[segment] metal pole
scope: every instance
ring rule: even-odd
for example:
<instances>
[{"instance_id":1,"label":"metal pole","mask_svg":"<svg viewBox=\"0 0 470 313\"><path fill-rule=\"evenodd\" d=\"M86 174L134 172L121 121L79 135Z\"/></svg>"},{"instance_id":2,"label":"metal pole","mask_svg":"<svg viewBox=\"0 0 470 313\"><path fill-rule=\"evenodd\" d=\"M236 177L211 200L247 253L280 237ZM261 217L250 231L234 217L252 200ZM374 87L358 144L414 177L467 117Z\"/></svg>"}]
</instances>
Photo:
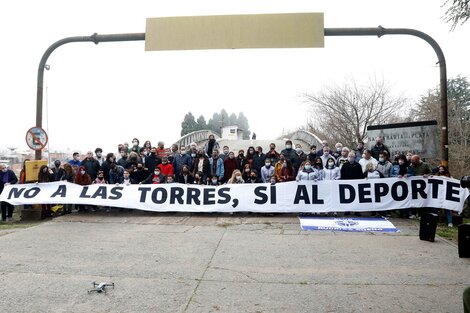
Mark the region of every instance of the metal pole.
<instances>
[{"instance_id":1,"label":"metal pole","mask_svg":"<svg viewBox=\"0 0 470 313\"><path fill-rule=\"evenodd\" d=\"M448 113L447 90L447 84L446 63L444 55L438 43L430 36L418 30L402 28L392 28L388 29L381 26L376 27L378 28L324 28L324 36L378 36L379 38L384 35L410 35L418 37L424 40L432 46L437 56L440 69L440 95L441 129L441 160L442 164L448 166L449 157L448 148Z\"/></svg>"},{"instance_id":2,"label":"metal pole","mask_svg":"<svg viewBox=\"0 0 470 313\"><path fill-rule=\"evenodd\" d=\"M109 42L132 41L138 41L145 40L145 33L136 33L116 34L98 35L96 33L90 36L84 36L68 37L60 40L51 45L44 53L40 61L38 70L37 91L36 120L36 126L42 127L43 99L44 72L47 60L54 50L65 44L75 42L92 42L96 44L100 42ZM35 159L40 161L42 150L35 151Z\"/></svg>"}]
</instances>

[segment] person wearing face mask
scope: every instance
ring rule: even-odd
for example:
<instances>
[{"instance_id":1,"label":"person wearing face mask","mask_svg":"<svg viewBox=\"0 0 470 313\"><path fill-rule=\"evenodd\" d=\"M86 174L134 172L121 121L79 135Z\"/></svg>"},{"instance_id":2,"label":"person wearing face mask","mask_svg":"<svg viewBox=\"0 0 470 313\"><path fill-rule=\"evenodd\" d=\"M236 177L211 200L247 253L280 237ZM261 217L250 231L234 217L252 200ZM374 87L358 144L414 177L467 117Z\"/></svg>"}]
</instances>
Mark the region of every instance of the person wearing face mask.
<instances>
[{"instance_id":1,"label":"person wearing face mask","mask_svg":"<svg viewBox=\"0 0 470 313\"><path fill-rule=\"evenodd\" d=\"M169 163L168 158L169 157L163 157L162 159L162 163L157 166L157 169L160 169L162 175L163 174L166 178L166 176L173 175L174 174L174 170L172 165Z\"/></svg>"},{"instance_id":2,"label":"person wearing face mask","mask_svg":"<svg viewBox=\"0 0 470 313\"><path fill-rule=\"evenodd\" d=\"M208 177L210 177L210 162L203 149L200 149L197 154L196 158L194 159L192 167L193 169L193 173L194 177L196 177L196 173L201 172L202 174L202 180L204 185Z\"/></svg>"},{"instance_id":3,"label":"person wearing face mask","mask_svg":"<svg viewBox=\"0 0 470 313\"><path fill-rule=\"evenodd\" d=\"M297 157L295 158L293 162L293 166L296 174L299 170L301 166L301 164L307 160L307 156L302 149L301 145L299 144L297 144L295 149Z\"/></svg>"},{"instance_id":4,"label":"person wearing face mask","mask_svg":"<svg viewBox=\"0 0 470 313\"><path fill-rule=\"evenodd\" d=\"M255 150L253 146L250 146L247 150L246 160L250 165L253 169L254 164Z\"/></svg>"},{"instance_id":5,"label":"person wearing face mask","mask_svg":"<svg viewBox=\"0 0 470 313\"><path fill-rule=\"evenodd\" d=\"M244 181L247 181L249 177L250 173L252 169L251 165L250 164L246 164L243 169L242 172L242 179L243 177Z\"/></svg>"},{"instance_id":6,"label":"person wearing face mask","mask_svg":"<svg viewBox=\"0 0 470 313\"><path fill-rule=\"evenodd\" d=\"M242 172L244 167L248 162L244 155L244 150L242 149L240 149L238 153L237 159L239 167L238 169Z\"/></svg>"},{"instance_id":7,"label":"person wearing face mask","mask_svg":"<svg viewBox=\"0 0 470 313\"><path fill-rule=\"evenodd\" d=\"M296 177L295 175L295 171L290 160L286 159L280 170L278 182L283 182L294 181Z\"/></svg>"},{"instance_id":8,"label":"person wearing face mask","mask_svg":"<svg viewBox=\"0 0 470 313\"><path fill-rule=\"evenodd\" d=\"M101 148L96 148L95 151L95 158L98 162L101 167L103 163L104 163L105 159L102 154L102 152L103 152Z\"/></svg>"},{"instance_id":9,"label":"person wearing face mask","mask_svg":"<svg viewBox=\"0 0 470 313\"><path fill-rule=\"evenodd\" d=\"M396 159L391 168L389 177L396 177L400 178L413 176L412 173L411 168L407 165L406 160L406 156L404 155L399 155Z\"/></svg>"},{"instance_id":10,"label":"person wearing face mask","mask_svg":"<svg viewBox=\"0 0 470 313\"><path fill-rule=\"evenodd\" d=\"M253 158L253 169L254 169L259 173L261 173L261 169L264 165L266 158L266 154L263 153L263 148L259 146L258 145L255 149L255 155Z\"/></svg>"},{"instance_id":11,"label":"person wearing face mask","mask_svg":"<svg viewBox=\"0 0 470 313\"><path fill-rule=\"evenodd\" d=\"M86 169L84 166L80 166L75 176L75 180L74 183L83 186L90 185L92 184L92 180L89 174L86 173ZM77 204L76 207L78 210L78 212L87 211L88 209L87 205Z\"/></svg>"},{"instance_id":12,"label":"person wearing face mask","mask_svg":"<svg viewBox=\"0 0 470 313\"><path fill-rule=\"evenodd\" d=\"M174 169L174 173L180 173L183 166L186 165L189 167L192 165L192 159L190 155L188 154L185 146L181 146L179 149L179 153L175 155L173 160L172 165Z\"/></svg>"},{"instance_id":13,"label":"person wearing face mask","mask_svg":"<svg viewBox=\"0 0 470 313\"><path fill-rule=\"evenodd\" d=\"M276 145L274 143L270 143L269 150L266 154L266 158L272 159L271 160L271 164L274 165L279 161L280 155L275 149L276 149Z\"/></svg>"},{"instance_id":14,"label":"person wearing face mask","mask_svg":"<svg viewBox=\"0 0 470 313\"><path fill-rule=\"evenodd\" d=\"M60 160L55 160L54 162L54 166L52 167L53 175L53 181L60 181L64 179L65 172L61 165L61 164Z\"/></svg>"},{"instance_id":15,"label":"person wearing face mask","mask_svg":"<svg viewBox=\"0 0 470 313\"><path fill-rule=\"evenodd\" d=\"M150 171L148 172L152 173L155 169L161 162L161 158L158 157L157 152L156 154L157 149L156 147L152 147L150 151L150 154L146 159L145 167Z\"/></svg>"},{"instance_id":16,"label":"person wearing face mask","mask_svg":"<svg viewBox=\"0 0 470 313\"><path fill-rule=\"evenodd\" d=\"M200 185L205 185L206 182L204 178L204 173L202 172L197 172L196 174L195 172L193 184Z\"/></svg>"},{"instance_id":17,"label":"person wearing face mask","mask_svg":"<svg viewBox=\"0 0 470 313\"><path fill-rule=\"evenodd\" d=\"M388 155L386 151L382 151L384 152L380 152L379 155L378 164L376 168L380 173L382 173L385 178L391 177L390 176L390 172L392 167L392 163L388 160Z\"/></svg>"},{"instance_id":18,"label":"person wearing face mask","mask_svg":"<svg viewBox=\"0 0 470 313\"><path fill-rule=\"evenodd\" d=\"M155 168L154 172L149 175L147 179L142 182L142 184L161 184L165 183L165 175L162 174L160 168L156 167L158 168Z\"/></svg>"},{"instance_id":19,"label":"person wearing face mask","mask_svg":"<svg viewBox=\"0 0 470 313\"><path fill-rule=\"evenodd\" d=\"M448 169L445 165L439 165L438 168L438 172L437 170L436 176L447 177L451 177L451 175ZM453 227L452 218L452 213L450 210L444 209L444 210L448 225L449 228Z\"/></svg>"},{"instance_id":20,"label":"person wearing face mask","mask_svg":"<svg viewBox=\"0 0 470 313\"><path fill-rule=\"evenodd\" d=\"M296 181L314 181L321 180L322 178L320 173L316 168L312 166L311 162L307 160L307 161L304 162L303 167L299 171L296 177Z\"/></svg>"},{"instance_id":21,"label":"person wearing face mask","mask_svg":"<svg viewBox=\"0 0 470 313\"><path fill-rule=\"evenodd\" d=\"M336 162L335 161L332 157L328 159L326 165L323 170L323 177L322 175L323 180L338 180L341 178L340 169L340 168L336 166Z\"/></svg>"},{"instance_id":22,"label":"person wearing face mask","mask_svg":"<svg viewBox=\"0 0 470 313\"><path fill-rule=\"evenodd\" d=\"M212 156L209 160L210 168L210 177L216 177L222 182L224 175L224 164L223 160L219 157L219 153L218 149L213 149Z\"/></svg>"},{"instance_id":23,"label":"person wearing face mask","mask_svg":"<svg viewBox=\"0 0 470 313\"><path fill-rule=\"evenodd\" d=\"M81 161L79 160L80 156L81 155L77 152L74 152L73 155L73 159L68 162L70 165L78 167L81 165Z\"/></svg>"},{"instance_id":24,"label":"person wearing face mask","mask_svg":"<svg viewBox=\"0 0 470 313\"><path fill-rule=\"evenodd\" d=\"M413 155L414 154L410 151L409 150L406 154L406 162L408 166L411 166L411 159Z\"/></svg>"},{"instance_id":25,"label":"person wearing face mask","mask_svg":"<svg viewBox=\"0 0 470 313\"><path fill-rule=\"evenodd\" d=\"M220 185L219 178L218 176L212 176L212 178L208 180L207 185L212 186L218 186Z\"/></svg>"},{"instance_id":26,"label":"person wearing face mask","mask_svg":"<svg viewBox=\"0 0 470 313\"><path fill-rule=\"evenodd\" d=\"M194 182L194 177L190 171L190 167L186 165L183 165L180 172L178 176L178 183L185 184L193 184Z\"/></svg>"},{"instance_id":27,"label":"person wearing face mask","mask_svg":"<svg viewBox=\"0 0 470 313\"><path fill-rule=\"evenodd\" d=\"M352 150L348 155L348 162L343 164L342 169L341 167L340 174L341 180L358 179L363 179L363 173L361 165L357 162L356 163L356 158L355 154Z\"/></svg>"},{"instance_id":28,"label":"person wearing face mask","mask_svg":"<svg viewBox=\"0 0 470 313\"><path fill-rule=\"evenodd\" d=\"M220 150L219 144L216 141L215 137L212 133L210 136L209 134L208 140L205 145L204 147L204 151L207 156L211 156L214 149Z\"/></svg>"},{"instance_id":29,"label":"person wearing face mask","mask_svg":"<svg viewBox=\"0 0 470 313\"><path fill-rule=\"evenodd\" d=\"M239 169L239 165L238 161L235 157L235 156L234 152L229 152L228 155L229 156L225 158L224 163L224 174L223 181L226 182L230 179L234 170Z\"/></svg>"},{"instance_id":30,"label":"person wearing face mask","mask_svg":"<svg viewBox=\"0 0 470 313\"><path fill-rule=\"evenodd\" d=\"M99 170L96 178L93 182L93 184L107 184L107 182L104 177L104 172L100 170L100 172Z\"/></svg>"},{"instance_id":31,"label":"person wearing face mask","mask_svg":"<svg viewBox=\"0 0 470 313\"><path fill-rule=\"evenodd\" d=\"M15 184L19 181L15 173L11 170L4 164L0 164L0 194L2 193L4 188L6 185ZM1 217L2 221L12 222L13 220L12 215L13 217L14 206L7 202L2 201L0 204L1 210Z\"/></svg>"},{"instance_id":32,"label":"person wearing face mask","mask_svg":"<svg viewBox=\"0 0 470 313\"><path fill-rule=\"evenodd\" d=\"M272 166L271 161L272 160L268 158L265 160L265 164L261 169L261 181L264 183L269 183L270 181L270 177L274 176L274 166Z\"/></svg>"},{"instance_id":33,"label":"person wearing face mask","mask_svg":"<svg viewBox=\"0 0 470 313\"><path fill-rule=\"evenodd\" d=\"M132 147L130 149L132 153L132 151L138 153L139 153L140 149L139 145L140 141L136 138L133 138L132 141Z\"/></svg>"},{"instance_id":34,"label":"person wearing face mask","mask_svg":"<svg viewBox=\"0 0 470 313\"><path fill-rule=\"evenodd\" d=\"M333 152L333 157L337 160L340 156L341 158L342 153L342 149L343 147L342 143L336 143L335 146L335 150Z\"/></svg>"},{"instance_id":35,"label":"person wearing face mask","mask_svg":"<svg viewBox=\"0 0 470 313\"><path fill-rule=\"evenodd\" d=\"M248 177L245 183L250 183L252 184L261 183L261 181L258 176L258 172L254 169L253 168L250 172Z\"/></svg>"},{"instance_id":36,"label":"person wearing face mask","mask_svg":"<svg viewBox=\"0 0 470 313\"><path fill-rule=\"evenodd\" d=\"M87 172L90 176L92 180L96 179L97 173L100 169L100 165L98 161L93 158L93 152L89 151L88 151L86 156L84 160L82 160L81 165L85 167Z\"/></svg>"},{"instance_id":37,"label":"person wearing face mask","mask_svg":"<svg viewBox=\"0 0 470 313\"><path fill-rule=\"evenodd\" d=\"M227 184L241 184L245 183L245 182L242 177L242 174L240 170L236 169L237 170L234 170L231 177L228 181Z\"/></svg>"},{"instance_id":38,"label":"person wearing face mask","mask_svg":"<svg viewBox=\"0 0 470 313\"><path fill-rule=\"evenodd\" d=\"M285 143L285 149L283 149L280 153L284 155L286 160L290 160L292 164L295 164L297 160L298 156L294 148L293 147L292 142L291 140L287 140Z\"/></svg>"},{"instance_id":39,"label":"person wearing face mask","mask_svg":"<svg viewBox=\"0 0 470 313\"><path fill-rule=\"evenodd\" d=\"M127 172L131 175L130 176L136 183L140 183L144 181L150 174L150 173L144 166L140 161L130 173L129 171Z\"/></svg>"}]
</instances>

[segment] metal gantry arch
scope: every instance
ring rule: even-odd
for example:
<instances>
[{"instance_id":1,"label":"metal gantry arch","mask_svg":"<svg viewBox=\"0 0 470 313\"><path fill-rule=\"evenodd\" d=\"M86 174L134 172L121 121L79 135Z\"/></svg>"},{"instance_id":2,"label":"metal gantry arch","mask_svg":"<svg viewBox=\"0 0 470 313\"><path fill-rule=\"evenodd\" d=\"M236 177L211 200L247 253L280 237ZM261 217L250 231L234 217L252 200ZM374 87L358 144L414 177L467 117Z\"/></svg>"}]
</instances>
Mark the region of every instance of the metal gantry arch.
<instances>
[{"instance_id":1,"label":"metal gantry arch","mask_svg":"<svg viewBox=\"0 0 470 313\"><path fill-rule=\"evenodd\" d=\"M433 38L426 34L418 30L403 28L392 28L388 29L381 26L374 28L324 28L324 36L376 36L380 38L385 35L409 35L418 37L429 43L434 50L437 56L440 69L440 96L441 118L441 158L444 164L448 165L449 154L448 153L448 122L447 83L447 74L445 58L441 48ZM92 42L96 44L103 42L136 41L141 41L145 40L145 33L112 34L102 35L95 34L88 36L68 37L60 40L51 45L44 53L39 64L37 86L36 121L36 127L42 127L43 95L44 73L47 60L54 50L65 44L75 42ZM35 160L41 160L41 149L35 153Z\"/></svg>"}]
</instances>

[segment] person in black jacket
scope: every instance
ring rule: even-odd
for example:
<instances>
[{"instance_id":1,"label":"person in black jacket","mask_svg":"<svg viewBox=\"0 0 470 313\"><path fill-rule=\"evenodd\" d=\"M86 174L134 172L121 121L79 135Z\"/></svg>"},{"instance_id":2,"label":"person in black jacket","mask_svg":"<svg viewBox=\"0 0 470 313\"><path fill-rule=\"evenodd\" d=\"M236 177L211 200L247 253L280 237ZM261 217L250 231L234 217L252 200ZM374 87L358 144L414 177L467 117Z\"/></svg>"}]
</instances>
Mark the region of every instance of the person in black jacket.
<instances>
[{"instance_id":1,"label":"person in black jacket","mask_svg":"<svg viewBox=\"0 0 470 313\"><path fill-rule=\"evenodd\" d=\"M14 184L18 183L18 179L15 173L11 170L4 164L0 164L0 194L2 193L5 185ZM14 206L9 203L3 201L0 203L1 209L1 217L3 221L12 221L12 216L14 208Z\"/></svg>"},{"instance_id":2,"label":"person in black jacket","mask_svg":"<svg viewBox=\"0 0 470 313\"><path fill-rule=\"evenodd\" d=\"M150 155L145 159L145 168L147 168L150 173L153 173L156 167L162 162L160 156L159 158L156 152L157 149L154 147L152 147L150 151Z\"/></svg>"},{"instance_id":3,"label":"person in black jacket","mask_svg":"<svg viewBox=\"0 0 470 313\"><path fill-rule=\"evenodd\" d=\"M348 155L348 162L344 163L342 167L341 168L341 178L342 180L351 179L363 179L364 175L362 171L362 167L355 159L355 153L351 151Z\"/></svg>"},{"instance_id":4,"label":"person in black jacket","mask_svg":"<svg viewBox=\"0 0 470 313\"><path fill-rule=\"evenodd\" d=\"M86 158L81 162L81 166L84 166L86 170L87 174L89 174L93 182L96 179L98 171L100 170L100 165L98 161L93 157L93 152L88 150Z\"/></svg>"}]
</instances>

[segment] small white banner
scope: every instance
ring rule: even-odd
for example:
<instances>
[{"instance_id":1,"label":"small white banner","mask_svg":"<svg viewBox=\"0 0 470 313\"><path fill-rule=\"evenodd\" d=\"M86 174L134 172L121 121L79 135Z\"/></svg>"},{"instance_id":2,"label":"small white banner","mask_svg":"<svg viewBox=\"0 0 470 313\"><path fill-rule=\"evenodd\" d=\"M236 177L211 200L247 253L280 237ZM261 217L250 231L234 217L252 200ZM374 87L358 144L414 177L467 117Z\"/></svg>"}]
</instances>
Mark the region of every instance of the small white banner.
<instances>
[{"instance_id":1,"label":"small white banner","mask_svg":"<svg viewBox=\"0 0 470 313\"><path fill-rule=\"evenodd\" d=\"M399 232L400 230L395 227L390 221L382 218L323 218L303 217L299 217L302 230L324 230L335 231L358 232Z\"/></svg>"},{"instance_id":2,"label":"small white banner","mask_svg":"<svg viewBox=\"0 0 470 313\"><path fill-rule=\"evenodd\" d=\"M216 187L208 186L173 184L111 185L95 185L84 186L63 182L15 185L6 185L0 197L0 201L5 201L14 205L31 204L79 204L118 207L162 212L167 211L192 212L232 212L241 211L282 213L287 212L330 212L361 211L378 211L395 209L427 207L442 208L461 212L465 201L469 194L468 190L460 187L459 180L437 177L431 178L413 177L408 179L386 178L387 179L289 182L274 184L229 184Z\"/></svg>"}]
</instances>

